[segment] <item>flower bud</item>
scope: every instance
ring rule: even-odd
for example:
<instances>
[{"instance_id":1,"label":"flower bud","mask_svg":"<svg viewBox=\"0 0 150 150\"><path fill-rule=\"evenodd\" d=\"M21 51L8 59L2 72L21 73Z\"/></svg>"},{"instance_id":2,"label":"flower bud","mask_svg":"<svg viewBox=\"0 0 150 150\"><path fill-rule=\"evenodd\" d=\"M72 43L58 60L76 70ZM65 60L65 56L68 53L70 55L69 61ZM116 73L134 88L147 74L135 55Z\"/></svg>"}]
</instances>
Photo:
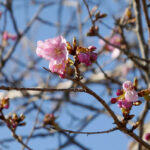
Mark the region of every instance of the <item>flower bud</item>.
<instances>
[{"instance_id":1,"label":"flower bud","mask_svg":"<svg viewBox=\"0 0 150 150\"><path fill-rule=\"evenodd\" d=\"M68 54L72 54L73 52L73 50L71 44L68 42L66 42L68 52L70 53Z\"/></svg>"},{"instance_id":2,"label":"flower bud","mask_svg":"<svg viewBox=\"0 0 150 150\"><path fill-rule=\"evenodd\" d=\"M118 101L117 100L116 98L111 98L111 103L114 104Z\"/></svg>"},{"instance_id":3,"label":"flower bud","mask_svg":"<svg viewBox=\"0 0 150 150\"><path fill-rule=\"evenodd\" d=\"M133 86L136 91L138 84L138 79L136 78L134 78Z\"/></svg>"},{"instance_id":4,"label":"flower bud","mask_svg":"<svg viewBox=\"0 0 150 150\"><path fill-rule=\"evenodd\" d=\"M107 14L103 13L105 14L101 14L100 17L100 18L104 18L107 17Z\"/></svg>"},{"instance_id":5,"label":"flower bud","mask_svg":"<svg viewBox=\"0 0 150 150\"><path fill-rule=\"evenodd\" d=\"M100 11L98 11L95 15L96 20L100 18Z\"/></svg>"},{"instance_id":6,"label":"flower bud","mask_svg":"<svg viewBox=\"0 0 150 150\"><path fill-rule=\"evenodd\" d=\"M150 141L150 133L146 133L144 138L145 138L146 141Z\"/></svg>"},{"instance_id":7,"label":"flower bud","mask_svg":"<svg viewBox=\"0 0 150 150\"><path fill-rule=\"evenodd\" d=\"M2 108L8 109L9 107L9 98L7 97L5 97L1 99L1 104Z\"/></svg>"},{"instance_id":8,"label":"flower bud","mask_svg":"<svg viewBox=\"0 0 150 150\"><path fill-rule=\"evenodd\" d=\"M20 119L19 117L20 121L23 121L25 118L24 114L20 114Z\"/></svg>"},{"instance_id":9,"label":"flower bud","mask_svg":"<svg viewBox=\"0 0 150 150\"><path fill-rule=\"evenodd\" d=\"M98 26L92 26L87 33L87 36L95 36L99 29Z\"/></svg>"},{"instance_id":10,"label":"flower bud","mask_svg":"<svg viewBox=\"0 0 150 150\"><path fill-rule=\"evenodd\" d=\"M55 119L56 119L54 115L52 114L46 114L43 121L45 125L48 124L52 125L55 124Z\"/></svg>"},{"instance_id":11,"label":"flower bud","mask_svg":"<svg viewBox=\"0 0 150 150\"><path fill-rule=\"evenodd\" d=\"M73 47L76 48L77 46L77 42L76 37L73 37Z\"/></svg>"},{"instance_id":12,"label":"flower bud","mask_svg":"<svg viewBox=\"0 0 150 150\"><path fill-rule=\"evenodd\" d=\"M132 15L131 10L130 8L126 8L125 13L125 17L129 18L127 19L131 18Z\"/></svg>"},{"instance_id":13,"label":"flower bud","mask_svg":"<svg viewBox=\"0 0 150 150\"><path fill-rule=\"evenodd\" d=\"M18 121L18 117L16 113L13 113L12 118L14 121Z\"/></svg>"},{"instance_id":14,"label":"flower bud","mask_svg":"<svg viewBox=\"0 0 150 150\"><path fill-rule=\"evenodd\" d=\"M17 125L21 126L25 126L26 124L26 122L22 122L24 123L20 123Z\"/></svg>"},{"instance_id":15,"label":"flower bud","mask_svg":"<svg viewBox=\"0 0 150 150\"><path fill-rule=\"evenodd\" d=\"M133 103L134 106L138 106L143 103L140 101L136 101L134 102Z\"/></svg>"},{"instance_id":16,"label":"flower bud","mask_svg":"<svg viewBox=\"0 0 150 150\"><path fill-rule=\"evenodd\" d=\"M123 94L123 91L119 89L118 89L116 93L117 96L119 96Z\"/></svg>"}]
</instances>

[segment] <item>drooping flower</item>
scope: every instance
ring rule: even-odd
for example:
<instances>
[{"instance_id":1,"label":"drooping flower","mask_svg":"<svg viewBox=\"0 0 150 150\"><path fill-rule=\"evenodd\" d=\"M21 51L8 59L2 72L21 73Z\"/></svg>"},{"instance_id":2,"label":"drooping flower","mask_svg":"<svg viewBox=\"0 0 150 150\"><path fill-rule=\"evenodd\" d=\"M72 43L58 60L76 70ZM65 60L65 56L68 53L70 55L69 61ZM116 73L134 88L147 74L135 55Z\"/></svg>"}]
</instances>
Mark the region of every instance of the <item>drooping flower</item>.
<instances>
[{"instance_id":1,"label":"drooping flower","mask_svg":"<svg viewBox=\"0 0 150 150\"><path fill-rule=\"evenodd\" d=\"M84 53L79 53L78 58L79 62L83 63L87 66L89 66L93 63L91 62L95 62L97 58L97 54L93 52L86 52Z\"/></svg>"},{"instance_id":2,"label":"drooping flower","mask_svg":"<svg viewBox=\"0 0 150 150\"><path fill-rule=\"evenodd\" d=\"M44 41L46 42L40 41L37 42L37 47L36 51L37 55L44 58L48 60L53 60L51 59L59 61L65 60L64 61L68 59L68 53L67 48L66 41L62 36L58 36L58 37L52 39L48 39Z\"/></svg>"},{"instance_id":3,"label":"drooping flower","mask_svg":"<svg viewBox=\"0 0 150 150\"><path fill-rule=\"evenodd\" d=\"M63 78L65 74L66 68L66 62L62 61L63 62L58 62L55 60L51 60L51 62L49 64L49 68L51 72L59 74L61 78L62 77Z\"/></svg>"}]
</instances>

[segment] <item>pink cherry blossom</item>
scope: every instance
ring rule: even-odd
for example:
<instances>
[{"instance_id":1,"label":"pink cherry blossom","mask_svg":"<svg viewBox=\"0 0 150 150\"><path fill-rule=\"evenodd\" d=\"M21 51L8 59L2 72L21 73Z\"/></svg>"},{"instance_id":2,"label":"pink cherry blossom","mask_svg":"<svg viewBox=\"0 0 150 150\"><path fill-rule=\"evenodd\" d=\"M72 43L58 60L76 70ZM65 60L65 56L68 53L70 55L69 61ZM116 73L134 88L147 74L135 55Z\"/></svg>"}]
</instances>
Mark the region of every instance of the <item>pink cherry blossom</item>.
<instances>
[{"instance_id":1,"label":"pink cherry blossom","mask_svg":"<svg viewBox=\"0 0 150 150\"><path fill-rule=\"evenodd\" d=\"M40 41L37 42L37 47L36 51L37 55L46 59L50 61L49 66L49 68L51 72L59 74L61 78L62 77L63 79L65 72L65 70L68 58L68 53L67 48L66 41L62 36L58 36L58 37L51 39L50 39L44 41L46 42Z\"/></svg>"},{"instance_id":2,"label":"pink cherry blossom","mask_svg":"<svg viewBox=\"0 0 150 150\"><path fill-rule=\"evenodd\" d=\"M120 50L117 48L113 46L112 46L104 41L100 39L99 43L101 43L99 44L107 50L108 51L113 53L111 55L112 59L116 59L120 54ZM111 38L108 39L107 37L107 39L109 42L110 43L116 46L120 47L121 45L121 40L122 40L120 35L118 34L113 35Z\"/></svg>"},{"instance_id":3,"label":"pink cherry blossom","mask_svg":"<svg viewBox=\"0 0 150 150\"><path fill-rule=\"evenodd\" d=\"M121 44L121 36L118 34L116 34L112 36L112 37L106 40L110 41L108 42L116 46L120 46ZM107 43L104 43L106 42L100 39L99 44L100 42L100 45L105 47L105 49L109 51L112 51L116 48Z\"/></svg>"},{"instance_id":4,"label":"pink cherry blossom","mask_svg":"<svg viewBox=\"0 0 150 150\"><path fill-rule=\"evenodd\" d=\"M78 56L78 58L80 62L85 64L86 66L90 66L92 64L90 60L90 54L88 53L80 53Z\"/></svg>"},{"instance_id":5,"label":"pink cherry blossom","mask_svg":"<svg viewBox=\"0 0 150 150\"><path fill-rule=\"evenodd\" d=\"M45 40L45 42L41 41L38 41L37 43L37 47L36 51L37 55L44 58L48 60L57 60L57 62L60 61L61 63L62 59L64 61L68 59L68 53L67 48L66 41L62 36L58 36L58 37L51 39Z\"/></svg>"},{"instance_id":6,"label":"pink cherry blossom","mask_svg":"<svg viewBox=\"0 0 150 150\"><path fill-rule=\"evenodd\" d=\"M125 94L125 99L129 102L136 102L138 99L138 93L134 90L129 90L131 91L126 91Z\"/></svg>"},{"instance_id":7,"label":"pink cherry blossom","mask_svg":"<svg viewBox=\"0 0 150 150\"><path fill-rule=\"evenodd\" d=\"M131 81L125 81L122 86L125 92L128 91L132 90L133 89L133 85Z\"/></svg>"},{"instance_id":8,"label":"pink cherry blossom","mask_svg":"<svg viewBox=\"0 0 150 150\"><path fill-rule=\"evenodd\" d=\"M97 57L97 54L92 52L88 52L84 53L80 53L78 56L78 60L82 63L83 63L87 66L89 66L93 63L92 62L96 61Z\"/></svg>"},{"instance_id":9,"label":"pink cherry blossom","mask_svg":"<svg viewBox=\"0 0 150 150\"><path fill-rule=\"evenodd\" d=\"M111 38L109 41L110 43L116 46L120 46L121 44L121 36L118 34L117 34L112 37ZM108 49L111 51L112 51L116 48L110 45L108 45Z\"/></svg>"},{"instance_id":10,"label":"pink cherry blossom","mask_svg":"<svg viewBox=\"0 0 150 150\"><path fill-rule=\"evenodd\" d=\"M51 72L59 74L61 78L63 78L65 74L66 62L65 61L59 62L55 60L51 60L49 64L49 68Z\"/></svg>"}]
</instances>

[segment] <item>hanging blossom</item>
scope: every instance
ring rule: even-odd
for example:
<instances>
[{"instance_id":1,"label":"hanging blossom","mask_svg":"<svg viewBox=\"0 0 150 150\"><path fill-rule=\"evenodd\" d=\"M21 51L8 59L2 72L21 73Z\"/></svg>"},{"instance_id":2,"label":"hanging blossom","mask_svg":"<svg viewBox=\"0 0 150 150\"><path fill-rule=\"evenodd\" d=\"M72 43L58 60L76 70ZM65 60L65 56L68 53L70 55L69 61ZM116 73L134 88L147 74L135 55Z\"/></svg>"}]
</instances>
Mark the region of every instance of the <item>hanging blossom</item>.
<instances>
[{"instance_id":1,"label":"hanging blossom","mask_svg":"<svg viewBox=\"0 0 150 150\"><path fill-rule=\"evenodd\" d=\"M117 90L116 95L118 96L117 98L113 98L111 99L111 103L113 104L117 103L119 108L121 108L121 109L124 115L125 113L128 114L129 114L130 110L133 105L137 106L141 104L140 100L139 102L138 99L138 94L136 90L137 85L137 81L136 78L133 84L131 81L126 81L122 84L122 88L124 89L121 89Z\"/></svg>"},{"instance_id":2,"label":"hanging blossom","mask_svg":"<svg viewBox=\"0 0 150 150\"><path fill-rule=\"evenodd\" d=\"M95 46L90 46L86 49L84 50L86 51L82 50L84 51L80 50L82 51L78 54L78 59L80 63L83 63L87 66L93 65L91 64L96 61L97 57L97 54L93 52L96 48Z\"/></svg>"},{"instance_id":3,"label":"hanging blossom","mask_svg":"<svg viewBox=\"0 0 150 150\"><path fill-rule=\"evenodd\" d=\"M62 36L58 36L58 37L52 39L48 39L43 42L44 41L38 41L37 43L37 47L36 51L37 55L41 57L50 61L49 66L49 68L51 72L59 74L61 78L62 77L63 78L65 74L66 66L68 58L68 53L67 48L66 41Z\"/></svg>"},{"instance_id":4,"label":"hanging blossom","mask_svg":"<svg viewBox=\"0 0 150 150\"><path fill-rule=\"evenodd\" d=\"M119 49L114 47L109 44L105 43L104 41L100 39L100 41L99 42L102 47L105 47L103 48L110 52L112 52L111 56L114 60L115 59L120 55L120 50ZM120 47L121 45L122 39L120 35L118 34L113 35L111 38L108 39L109 43L110 43L116 46Z\"/></svg>"},{"instance_id":5,"label":"hanging blossom","mask_svg":"<svg viewBox=\"0 0 150 150\"><path fill-rule=\"evenodd\" d=\"M6 41L10 39L12 40L16 40L17 39L17 35L15 35L11 34L6 31L3 33L3 40L7 40Z\"/></svg>"}]
</instances>

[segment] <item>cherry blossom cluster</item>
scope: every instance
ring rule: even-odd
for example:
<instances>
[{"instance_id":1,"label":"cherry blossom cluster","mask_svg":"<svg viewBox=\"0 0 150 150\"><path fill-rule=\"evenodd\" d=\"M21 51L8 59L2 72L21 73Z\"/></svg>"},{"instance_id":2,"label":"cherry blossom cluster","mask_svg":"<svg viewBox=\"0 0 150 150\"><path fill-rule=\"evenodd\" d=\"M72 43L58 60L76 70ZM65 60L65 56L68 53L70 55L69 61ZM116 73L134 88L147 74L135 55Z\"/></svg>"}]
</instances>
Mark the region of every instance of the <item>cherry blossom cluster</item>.
<instances>
[{"instance_id":1,"label":"cherry blossom cluster","mask_svg":"<svg viewBox=\"0 0 150 150\"><path fill-rule=\"evenodd\" d=\"M4 121L7 125L7 126L13 130L15 130L18 126L22 126L25 125L25 122L22 121L25 119L25 116L22 114L21 113L19 117L16 113L14 113L11 115L7 117L6 118L3 112L3 109L8 109L9 107L9 99L6 95L6 97L3 97L0 101L0 119Z\"/></svg>"},{"instance_id":2,"label":"cherry blossom cluster","mask_svg":"<svg viewBox=\"0 0 150 150\"><path fill-rule=\"evenodd\" d=\"M138 100L139 96L138 97L138 92L136 91L137 87L137 80L136 78L133 84L131 81L125 81L122 86L123 89L119 90L121 89L117 90L116 95L119 97L113 98L111 99L111 103L113 104L117 103L119 108L121 109L124 116L124 117L128 116L133 105L136 106L140 105L141 103L142 102Z\"/></svg>"},{"instance_id":3,"label":"cherry blossom cluster","mask_svg":"<svg viewBox=\"0 0 150 150\"><path fill-rule=\"evenodd\" d=\"M27 124L24 122L23 122L25 118L26 117L22 114L21 113L19 117L16 113L13 113L11 117L10 115L7 119L7 123L10 128L14 130L19 126L23 126Z\"/></svg>"},{"instance_id":4,"label":"cherry blossom cluster","mask_svg":"<svg viewBox=\"0 0 150 150\"><path fill-rule=\"evenodd\" d=\"M37 47L36 51L37 55L49 61L50 61L49 66L50 71L57 74L62 78L69 74L70 70L73 70L71 66L77 67L81 62L87 66L93 65L91 64L96 61L97 57L97 54L92 51L95 51L96 47L92 46L87 47L89 48L80 47L82 46L77 46L77 42L75 38L73 40L73 46L68 42L66 40L63 36L59 36L57 37L52 39L48 39L43 42L44 41L38 41L37 43ZM72 60L69 58L69 54L73 56L74 60Z\"/></svg>"}]
</instances>

